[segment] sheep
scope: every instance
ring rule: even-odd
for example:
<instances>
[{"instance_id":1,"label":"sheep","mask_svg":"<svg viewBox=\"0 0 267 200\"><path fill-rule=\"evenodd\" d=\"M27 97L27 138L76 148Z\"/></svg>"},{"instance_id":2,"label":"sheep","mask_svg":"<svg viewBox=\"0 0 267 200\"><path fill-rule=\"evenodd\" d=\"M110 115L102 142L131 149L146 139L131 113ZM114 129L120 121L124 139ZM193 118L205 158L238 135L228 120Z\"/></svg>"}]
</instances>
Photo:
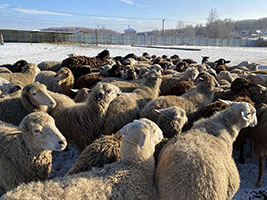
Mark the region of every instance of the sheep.
<instances>
[{"instance_id":1,"label":"sheep","mask_svg":"<svg viewBox=\"0 0 267 200\"><path fill-rule=\"evenodd\" d=\"M122 140L116 138L114 133L111 135L104 135L101 137L95 140L92 144L88 145L80 155L78 159L76 160L74 165L68 170L67 175L71 175L76 174L82 172L89 171L94 167L100 167L102 168L105 164L109 164L120 161L121 159L121 151L120 149Z\"/></svg>"},{"instance_id":2,"label":"sheep","mask_svg":"<svg viewBox=\"0 0 267 200\"><path fill-rule=\"evenodd\" d=\"M68 59L63 60L61 66L69 68L72 72L74 76L75 80L76 80L82 75L84 75L90 73L91 71L90 67L101 66L105 63L106 59L109 58L109 51L107 50L105 50L101 52L95 57L92 57L92 58L84 56L75 56L67 58Z\"/></svg>"},{"instance_id":3,"label":"sheep","mask_svg":"<svg viewBox=\"0 0 267 200\"><path fill-rule=\"evenodd\" d=\"M194 86L194 83L189 81L182 81L175 83L172 87L169 93L165 95L173 95L180 96L187 92L190 89Z\"/></svg>"},{"instance_id":4,"label":"sheep","mask_svg":"<svg viewBox=\"0 0 267 200\"><path fill-rule=\"evenodd\" d=\"M11 71L12 72L22 72L22 68L27 64L29 63L25 60L20 60L18 61L12 65L9 64L5 65L1 65L0 68L4 67Z\"/></svg>"},{"instance_id":5,"label":"sheep","mask_svg":"<svg viewBox=\"0 0 267 200\"><path fill-rule=\"evenodd\" d=\"M77 199L116 199L120 200L125 199L153 199L153 183L155 168L155 162L153 155L156 145L160 142L163 137L162 132L156 124L146 119L139 119L123 127L120 131L120 135L125 134L121 147L121 161L113 164L105 165L104 168L94 169L92 171L86 172L42 182L33 182L29 184L23 184L12 191L6 193L1 199L25 199L29 198L34 199L64 199L68 198Z\"/></svg>"},{"instance_id":6,"label":"sheep","mask_svg":"<svg viewBox=\"0 0 267 200\"><path fill-rule=\"evenodd\" d=\"M74 99L73 99L75 103L78 103L86 101L87 98L91 91L91 90L87 88L83 88L79 90L78 90L76 95Z\"/></svg>"},{"instance_id":7,"label":"sheep","mask_svg":"<svg viewBox=\"0 0 267 200\"><path fill-rule=\"evenodd\" d=\"M98 139L93 142L92 144L87 146L70 170L66 173L69 175L75 174L81 172L88 171L92 169L92 167L102 167L106 164L109 164L115 162L120 161L121 157L121 150L120 152L121 144L121 140L117 140L113 134L111 135L104 135ZM157 124L163 132L164 140L156 146L155 158L156 160L162 146L171 138L178 134L181 134L183 125L187 122L186 114L184 110L178 107L171 107L166 109L156 110L159 116L158 119Z\"/></svg>"},{"instance_id":8,"label":"sheep","mask_svg":"<svg viewBox=\"0 0 267 200\"><path fill-rule=\"evenodd\" d=\"M12 73L8 68L4 67L0 67L0 73Z\"/></svg>"},{"instance_id":9,"label":"sheep","mask_svg":"<svg viewBox=\"0 0 267 200\"><path fill-rule=\"evenodd\" d=\"M159 94L159 90L161 82L161 74L154 69L153 69L147 74L147 78L144 81L142 85L131 93L125 93L113 100L110 105L107 111L103 125L102 134L109 134L118 131L121 127L135 119L139 118L140 112L142 109L149 101L157 98Z\"/></svg>"},{"instance_id":10,"label":"sheep","mask_svg":"<svg viewBox=\"0 0 267 200\"><path fill-rule=\"evenodd\" d=\"M188 117L199 108L203 107L203 106L212 102L214 95L214 89L216 85L216 81L214 77L208 73L204 72L201 72L194 82L196 82L196 86L195 88L191 88L187 93L185 93L181 96L161 96L154 100L150 102L142 109L141 113L141 117L144 117L149 119L155 122L157 121L157 116L155 112L154 113L154 109L158 109L167 108L173 106L178 106L182 108L186 111Z\"/></svg>"},{"instance_id":11,"label":"sheep","mask_svg":"<svg viewBox=\"0 0 267 200\"><path fill-rule=\"evenodd\" d=\"M80 152L88 145L92 143L94 139L98 138L101 129L104 121L104 117L111 101L118 96L121 92L119 88L115 86L108 83L98 83L91 91L86 101L87 102L77 103L71 100L74 103L69 103L65 99L69 99L65 95L61 95L54 93L50 93L57 103L57 106L49 112L56 122L56 125L66 138L70 142L76 144Z\"/></svg>"},{"instance_id":12,"label":"sheep","mask_svg":"<svg viewBox=\"0 0 267 200\"><path fill-rule=\"evenodd\" d=\"M61 62L55 61L46 61L42 62L37 65L40 70L43 71L52 71L57 72L61 67Z\"/></svg>"},{"instance_id":13,"label":"sheep","mask_svg":"<svg viewBox=\"0 0 267 200\"><path fill-rule=\"evenodd\" d=\"M36 74L40 72L40 69L34 64L28 64L23 67L23 71L20 73L10 73L12 74L6 73L0 73L0 77L4 78L5 79L10 82L15 81L19 82L23 85L20 85L23 87L27 85L32 83Z\"/></svg>"},{"instance_id":14,"label":"sheep","mask_svg":"<svg viewBox=\"0 0 267 200\"><path fill-rule=\"evenodd\" d=\"M223 99L232 100L239 96L247 96L251 98L253 102L255 102L256 105L262 103L267 103L267 88L263 86L250 83L251 82L244 78L237 78L232 82L231 86L231 90L228 90L220 92L216 92L214 98L214 100L216 100L220 98Z\"/></svg>"},{"instance_id":15,"label":"sheep","mask_svg":"<svg viewBox=\"0 0 267 200\"><path fill-rule=\"evenodd\" d=\"M87 88L91 88L93 86L97 83L104 79L104 77L97 74L86 74L81 76L75 81L74 88L80 89L85 87Z\"/></svg>"},{"instance_id":16,"label":"sheep","mask_svg":"<svg viewBox=\"0 0 267 200\"><path fill-rule=\"evenodd\" d=\"M246 76L246 77L251 83L256 84L260 84L266 87L267 87L267 75L265 74L259 74L251 73Z\"/></svg>"},{"instance_id":17,"label":"sheep","mask_svg":"<svg viewBox=\"0 0 267 200\"><path fill-rule=\"evenodd\" d=\"M232 145L240 130L248 126L252 127L257 124L256 111L254 107L247 103L235 103L227 101L223 101L231 107L216 114L212 117L204 120L200 120L188 131L182 135L180 135L170 141L165 145L160 154L155 176L158 199L182 199L187 200L198 199L232 199L239 187L240 180L238 171L232 156Z\"/></svg>"},{"instance_id":18,"label":"sheep","mask_svg":"<svg viewBox=\"0 0 267 200\"><path fill-rule=\"evenodd\" d=\"M222 71L218 73L217 77L216 77L219 83L221 83L222 80L226 80L230 83L232 83L237 77L238 79L238 75L232 74L230 72L226 71Z\"/></svg>"},{"instance_id":19,"label":"sheep","mask_svg":"<svg viewBox=\"0 0 267 200\"><path fill-rule=\"evenodd\" d=\"M202 56L202 59L201 64L207 63L209 58L209 56Z\"/></svg>"},{"instance_id":20,"label":"sheep","mask_svg":"<svg viewBox=\"0 0 267 200\"><path fill-rule=\"evenodd\" d=\"M182 61L180 62L176 65L176 66L175 70L179 72L184 72L189 66L190 65L186 62Z\"/></svg>"},{"instance_id":21,"label":"sheep","mask_svg":"<svg viewBox=\"0 0 267 200\"><path fill-rule=\"evenodd\" d=\"M3 86L5 84L10 84L8 83L10 82L5 79L0 77L0 86Z\"/></svg>"},{"instance_id":22,"label":"sheep","mask_svg":"<svg viewBox=\"0 0 267 200\"><path fill-rule=\"evenodd\" d=\"M267 157L267 140L266 127L267 109L267 105L265 104L260 104L258 107L257 111L257 115L258 123L254 128L249 130L251 132L248 134L252 137L250 137L252 145L253 151L257 156L259 160L259 169L258 178L256 183L256 187L261 187L262 181L262 177L264 169L264 163Z\"/></svg>"},{"instance_id":23,"label":"sheep","mask_svg":"<svg viewBox=\"0 0 267 200\"><path fill-rule=\"evenodd\" d=\"M63 67L56 73L52 71L43 71L37 74L34 80L35 82L39 82L47 86L47 89L52 91L65 94L69 96L73 95L72 94L71 88L73 87L74 81L74 77L70 69Z\"/></svg>"},{"instance_id":24,"label":"sheep","mask_svg":"<svg viewBox=\"0 0 267 200\"><path fill-rule=\"evenodd\" d=\"M199 74L197 69L195 68L188 68L184 73L179 76L173 75L174 76L168 75L163 76L162 81L160 88L160 95L169 95L171 90L172 90L172 87L175 87L176 84L181 81L194 81L195 79L198 75Z\"/></svg>"},{"instance_id":25,"label":"sheep","mask_svg":"<svg viewBox=\"0 0 267 200\"><path fill-rule=\"evenodd\" d=\"M15 97L19 96L21 92L22 88L19 83L13 82L8 82L6 83L1 85L1 83L0 84L0 98ZM1 78L0 77L0 82L1 82Z\"/></svg>"},{"instance_id":26,"label":"sheep","mask_svg":"<svg viewBox=\"0 0 267 200\"><path fill-rule=\"evenodd\" d=\"M0 119L2 121L16 125L18 125L23 118L28 114L31 112L38 111L43 111L45 112L55 107L56 103L54 99L48 94L46 87L42 84L35 82L24 87L19 97L7 98L1 99L0 102L0 114L1 112Z\"/></svg>"},{"instance_id":27,"label":"sheep","mask_svg":"<svg viewBox=\"0 0 267 200\"><path fill-rule=\"evenodd\" d=\"M18 127L5 123L0 123L0 139L1 143L0 148L0 196L6 192L16 187L20 184L40 180L46 180L51 172L52 164L52 150L57 151L64 150L67 144L66 140L56 127L55 124L54 119L45 112L33 112L24 117Z\"/></svg>"}]
</instances>

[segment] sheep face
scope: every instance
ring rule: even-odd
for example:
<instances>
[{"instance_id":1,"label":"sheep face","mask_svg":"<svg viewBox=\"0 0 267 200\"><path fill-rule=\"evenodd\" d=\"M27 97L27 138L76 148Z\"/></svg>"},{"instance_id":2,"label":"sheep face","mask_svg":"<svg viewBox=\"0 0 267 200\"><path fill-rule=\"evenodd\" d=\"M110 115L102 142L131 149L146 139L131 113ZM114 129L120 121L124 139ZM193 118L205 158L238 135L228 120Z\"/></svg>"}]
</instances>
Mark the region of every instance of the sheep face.
<instances>
[{"instance_id":1,"label":"sheep face","mask_svg":"<svg viewBox=\"0 0 267 200\"><path fill-rule=\"evenodd\" d=\"M168 120L173 120L179 122L179 124L183 124L182 125L186 123L188 119L187 119L185 110L179 107L175 106L176 107L165 108L167 109L161 109L159 110L155 109L155 112L159 113L159 115Z\"/></svg>"},{"instance_id":2,"label":"sheep face","mask_svg":"<svg viewBox=\"0 0 267 200\"><path fill-rule=\"evenodd\" d=\"M179 107L175 107L177 106L168 108L164 109L160 109L160 110L155 109L155 112L159 114L158 122L157 124L159 125L163 132L165 137L169 138L169 139L173 137L174 135L179 134L182 129L184 125L188 120L185 110Z\"/></svg>"},{"instance_id":3,"label":"sheep face","mask_svg":"<svg viewBox=\"0 0 267 200\"><path fill-rule=\"evenodd\" d=\"M94 96L97 102L105 104L109 104L114 98L118 97L121 93L120 89L116 86L108 83L98 83L93 89L91 95L95 95Z\"/></svg>"},{"instance_id":4,"label":"sheep face","mask_svg":"<svg viewBox=\"0 0 267 200\"><path fill-rule=\"evenodd\" d=\"M153 157L154 152L155 150L155 146L163 139L163 135L161 129L153 122L152 121L145 118L142 118L138 120L134 120L133 122L126 125L122 128L120 130L117 134L119 137L123 135L125 135L124 140L123 138L121 153L122 157L122 161L137 154L142 157L142 159L146 160L152 157ZM133 152L133 154L129 156L129 147L134 149L138 152Z\"/></svg>"},{"instance_id":5,"label":"sheep face","mask_svg":"<svg viewBox=\"0 0 267 200\"><path fill-rule=\"evenodd\" d=\"M206 72L203 72L199 74L197 78L196 78L194 82L197 87L209 88L209 89L213 90L215 86L218 86L219 84L215 78L213 76Z\"/></svg>"},{"instance_id":6,"label":"sheep face","mask_svg":"<svg viewBox=\"0 0 267 200\"><path fill-rule=\"evenodd\" d=\"M20 124L19 129L24 133L23 135L27 142L28 142L28 146L32 149L41 151L46 150L50 150L59 151L64 150L67 145L66 139L65 138L60 132L55 125L55 122L53 118L46 113L44 112L35 112L28 115L24 118Z\"/></svg>"},{"instance_id":7,"label":"sheep face","mask_svg":"<svg viewBox=\"0 0 267 200\"><path fill-rule=\"evenodd\" d=\"M121 78L126 79L124 80L128 80L137 79L137 75L135 71L134 67L133 67L130 65L125 65L127 66L123 67L123 70L121 74Z\"/></svg>"},{"instance_id":8,"label":"sheep face","mask_svg":"<svg viewBox=\"0 0 267 200\"><path fill-rule=\"evenodd\" d=\"M33 84L29 91L28 96L32 104L36 106L37 107L41 107L43 111L45 111L49 109L53 109L56 105L56 103L54 99L48 94L46 86L37 82L35 83L33 83ZM23 92L25 92L24 90Z\"/></svg>"},{"instance_id":9,"label":"sheep face","mask_svg":"<svg viewBox=\"0 0 267 200\"><path fill-rule=\"evenodd\" d=\"M240 121L241 127L242 128L249 127L247 126L253 127L257 125L257 121L256 110L251 104L244 102L234 102L223 100L221 100L222 102L227 104L228 105L233 108L234 115L238 116L240 116L236 119Z\"/></svg>"},{"instance_id":10,"label":"sheep face","mask_svg":"<svg viewBox=\"0 0 267 200\"><path fill-rule=\"evenodd\" d=\"M190 81L191 80L195 80L195 79L199 74L199 72L197 68L193 67L189 68L184 72L184 73L188 75Z\"/></svg>"}]
</instances>

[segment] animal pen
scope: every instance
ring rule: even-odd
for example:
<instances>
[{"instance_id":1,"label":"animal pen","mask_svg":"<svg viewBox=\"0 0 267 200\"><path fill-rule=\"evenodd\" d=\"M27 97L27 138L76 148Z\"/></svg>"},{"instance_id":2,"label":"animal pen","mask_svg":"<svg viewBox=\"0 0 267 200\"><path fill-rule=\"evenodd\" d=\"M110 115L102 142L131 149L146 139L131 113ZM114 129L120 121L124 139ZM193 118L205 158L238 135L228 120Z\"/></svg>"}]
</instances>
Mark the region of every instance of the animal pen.
<instances>
[{"instance_id":1,"label":"animal pen","mask_svg":"<svg viewBox=\"0 0 267 200\"><path fill-rule=\"evenodd\" d=\"M121 34L99 33L96 28L94 33L89 33L81 30L74 32L43 31L35 30L37 31L14 30L0 29L0 33L3 37L5 42L35 43L63 43L74 44L83 46L92 45L104 44L111 45L167 45L171 46L178 45L203 46L222 46L245 47L257 47L257 41L255 40L242 39L222 38L192 37L161 36L141 34Z\"/></svg>"}]
</instances>

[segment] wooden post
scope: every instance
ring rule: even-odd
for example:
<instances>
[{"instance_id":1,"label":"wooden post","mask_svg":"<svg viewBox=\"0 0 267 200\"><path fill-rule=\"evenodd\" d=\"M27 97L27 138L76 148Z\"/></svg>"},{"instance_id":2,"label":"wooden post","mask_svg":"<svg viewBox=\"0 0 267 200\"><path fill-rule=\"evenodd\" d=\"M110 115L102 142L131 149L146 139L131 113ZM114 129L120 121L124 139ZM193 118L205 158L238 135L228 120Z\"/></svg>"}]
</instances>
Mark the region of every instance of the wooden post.
<instances>
[{"instance_id":1,"label":"wooden post","mask_svg":"<svg viewBox=\"0 0 267 200\"><path fill-rule=\"evenodd\" d=\"M0 35L0 44L3 45L4 45L4 42L3 35Z\"/></svg>"}]
</instances>

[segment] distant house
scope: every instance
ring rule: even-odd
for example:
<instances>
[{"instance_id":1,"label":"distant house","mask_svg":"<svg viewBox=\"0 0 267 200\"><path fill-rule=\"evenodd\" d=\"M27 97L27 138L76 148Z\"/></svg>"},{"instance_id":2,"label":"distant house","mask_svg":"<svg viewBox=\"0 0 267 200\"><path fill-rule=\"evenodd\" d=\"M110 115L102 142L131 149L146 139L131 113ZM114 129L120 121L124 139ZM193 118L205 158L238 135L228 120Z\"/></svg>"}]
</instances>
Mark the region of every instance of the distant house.
<instances>
[{"instance_id":1,"label":"distant house","mask_svg":"<svg viewBox=\"0 0 267 200\"><path fill-rule=\"evenodd\" d=\"M129 34L136 34L136 30L133 29L133 28L127 28L129 29L125 29L124 32L124 33L128 35Z\"/></svg>"},{"instance_id":2,"label":"distant house","mask_svg":"<svg viewBox=\"0 0 267 200\"><path fill-rule=\"evenodd\" d=\"M250 32L249 30L242 30L241 32L240 30L239 36L244 37L249 36Z\"/></svg>"}]
</instances>

